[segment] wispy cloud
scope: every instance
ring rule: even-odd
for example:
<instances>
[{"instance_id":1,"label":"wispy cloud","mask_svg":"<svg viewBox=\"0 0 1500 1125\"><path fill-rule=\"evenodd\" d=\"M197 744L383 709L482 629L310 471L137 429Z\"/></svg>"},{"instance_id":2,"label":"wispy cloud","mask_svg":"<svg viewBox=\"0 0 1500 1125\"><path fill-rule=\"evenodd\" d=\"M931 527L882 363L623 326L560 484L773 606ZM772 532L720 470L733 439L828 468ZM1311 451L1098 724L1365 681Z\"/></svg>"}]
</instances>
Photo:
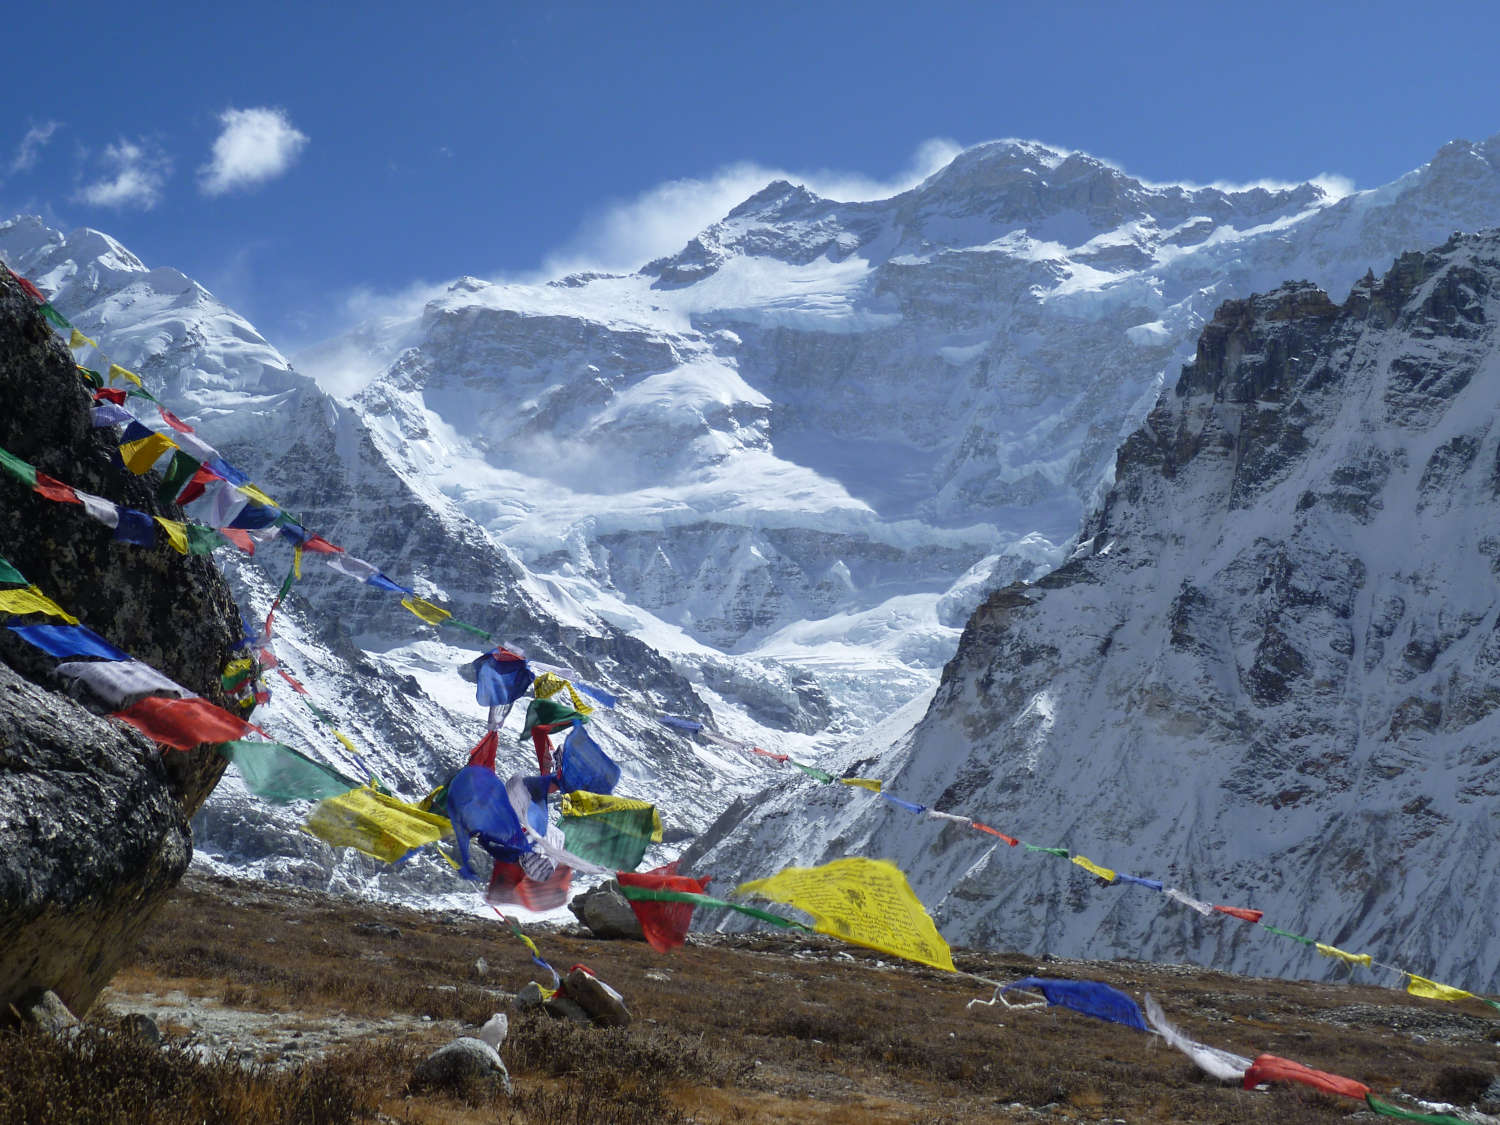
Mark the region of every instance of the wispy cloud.
<instances>
[{"instance_id":1,"label":"wispy cloud","mask_svg":"<svg viewBox=\"0 0 1500 1125\"><path fill-rule=\"evenodd\" d=\"M818 195L846 202L885 198L916 185L953 159L963 147L949 139L930 139L917 148L906 168L889 179L827 169L797 172L746 162L726 166L703 178L678 179L662 183L631 199L611 201L582 221L572 237L549 258L542 271L551 276L588 269L630 271L655 258L678 251L693 236L773 180L781 179L804 185Z\"/></svg>"},{"instance_id":2,"label":"wispy cloud","mask_svg":"<svg viewBox=\"0 0 1500 1125\"><path fill-rule=\"evenodd\" d=\"M234 190L252 187L280 176L289 169L310 139L292 125L285 111L278 108L258 107L245 109L229 109L220 114L221 132L213 144L210 162L199 169L199 185L204 194L215 196Z\"/></svg>"},{"instance_id":3,"label":"wispy cloud","mask_svg":"<svg viewBox=\"0 0 1500 1125\"><path fill-rule=\"evenodd\" d=\"M27 132L17 148L13 157L8 166L8 172L13 175L22 172L28 171L35 166L41 150L48 144L56 130L60 127L60 122L48 121L43 124L32 126Z\"/></svg>"},{"instance_id":4,"label":"wispy cloud","mask_svg":"<svg viewBox=\"0 0 1500 1125\"><path fill-rule=\"evenodd\" d=\"M74 200L88 204L119 209L136 208L149 211L160 201L163 188L171 170L171 161L158 147L146 141L133 142L123 139L105 147L98 161L104 168L104 176L83 186L74 196Z\"/></svg>"}]
</instances>

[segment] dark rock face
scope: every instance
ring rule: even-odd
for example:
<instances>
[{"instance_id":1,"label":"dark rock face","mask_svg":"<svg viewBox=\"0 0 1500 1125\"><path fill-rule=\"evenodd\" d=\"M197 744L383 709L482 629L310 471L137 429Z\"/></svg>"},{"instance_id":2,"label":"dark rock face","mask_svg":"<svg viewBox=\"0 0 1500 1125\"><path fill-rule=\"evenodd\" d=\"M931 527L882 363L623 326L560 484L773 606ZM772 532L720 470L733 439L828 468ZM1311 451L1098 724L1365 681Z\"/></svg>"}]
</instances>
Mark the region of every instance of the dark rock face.
<instances>
[{"instance_id":1,"label":"dark rock face","mask_svg":"<svg viewBox=\"0 0 1500 1125\"><path fill-rule=\"evenodd\" d=\"M53 659L0 628L0 1013L50 988L74 1012L85 1011L120 963L154 909L184 872L192 852L188 819L210 794L225 765L213 750L165 753L126 725L97 716L56 690ZM109 641L208 699L223 704L217 680L239 635L238 611L211 560L178 555L164 544L149 548L112 543L110 529L87 516L80 506L45 500L8 476L0 481L0 553L45 593ZM32 301L9 276L0 271L0 446L68 484L146 513L177 517L154 498L155 475L137 478L114 462L110 431L89 428L89 392Z\"/></svg>"}]
</instances>

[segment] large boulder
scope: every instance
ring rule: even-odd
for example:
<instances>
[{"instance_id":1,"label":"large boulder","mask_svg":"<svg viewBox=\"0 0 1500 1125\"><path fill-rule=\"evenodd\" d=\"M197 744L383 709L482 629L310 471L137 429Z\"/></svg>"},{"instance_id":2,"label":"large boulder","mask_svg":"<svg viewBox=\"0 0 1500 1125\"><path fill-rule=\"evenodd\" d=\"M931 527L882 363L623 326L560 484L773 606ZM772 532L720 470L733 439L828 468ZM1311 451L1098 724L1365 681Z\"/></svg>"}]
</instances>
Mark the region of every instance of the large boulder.
<instances>
[{"instance_id":1,"label":"large boulder","mask_svg":"<svg viewBox=\"0 0 1500 1125\"><path fill-rule=\"evenodd\" d=\"M192 852L189 819L213 789L225 764L212 748L164 752L133 729L93 713L59 691L54 659L0 627L0 1021L22 1012L48 989L75 1013L86 1011L186 868ZM226 706L217 681L241 632L234 601L211 559L178 555L163 542L153 548L116 544L108 527L89 517L81 506L42 498L10 475L0 474L0 553L30 581L105 639L197 693ZM0 447L60 481L147 514L181 518L178 508L157 502L155 474L137 478L119 465L112 430L90 428L90 394L69 354L7 271L0 273Z\"/></svg>"},{"instance_id":2,"label":"large boulder","mask_svg":"<svg viewBox=\"0 0 1500 1125\"><path fill-rule=\"evenodd\" d=\"M640 923L616 880L610 879L582 894L575 896L568 904L569 909L583 926L594 936L603 939L645 940Z\"/></svg>"}]
</instances>

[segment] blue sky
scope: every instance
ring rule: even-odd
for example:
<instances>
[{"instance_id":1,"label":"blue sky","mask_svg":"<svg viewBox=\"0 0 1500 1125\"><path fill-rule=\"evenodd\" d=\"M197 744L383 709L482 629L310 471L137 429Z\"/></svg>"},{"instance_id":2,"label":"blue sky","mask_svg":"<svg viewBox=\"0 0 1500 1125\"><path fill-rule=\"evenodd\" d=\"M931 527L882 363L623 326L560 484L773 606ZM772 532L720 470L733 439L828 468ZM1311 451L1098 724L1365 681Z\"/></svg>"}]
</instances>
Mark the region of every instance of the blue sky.
<instances>
[{"instance_id":1,"label":"blue sky","mask_svg":"<svg viewBox=\"0 0 1500 1125\"><path fill-rule=\"evenodd\" d=\"M1425 162L1444 141L1500 133L1494 50L1500 7L1489 3L1107 3L783 3L329 4L133 5L84 1L66 6L27 5L7 14L6 105L0 124L0 217L32 212L65 229L87 224L115 235L149 264L179 267L246 314L283 351L315 341L409 287L463 276L528 276L585 264L628 269L677 245L774 175L790 175L827 194L868 197L907 186L959 147L1001 137L1032 138L1097 154L1146 179L1208 181L1300 180L1327 172L1371 188Z\"/></svg>"}]
</instances>

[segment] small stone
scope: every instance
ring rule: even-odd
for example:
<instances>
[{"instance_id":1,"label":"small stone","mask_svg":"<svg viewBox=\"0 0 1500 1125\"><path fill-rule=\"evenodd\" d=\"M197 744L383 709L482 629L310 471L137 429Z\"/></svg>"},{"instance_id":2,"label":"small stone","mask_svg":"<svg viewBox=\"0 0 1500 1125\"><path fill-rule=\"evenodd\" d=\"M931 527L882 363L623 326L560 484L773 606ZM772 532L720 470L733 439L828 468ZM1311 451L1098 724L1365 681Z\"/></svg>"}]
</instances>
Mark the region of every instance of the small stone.
<instances>
[{"instance_id":1,"label":"small stone","mask_svg":"<svg viewBox=\"0 0 1500 1125\"><path fill-rule=\"evenodd\" d=\"M513 1092L510 1076L501 1058L492 1046L480 1039L471 1037L461 1037L434 1052L417 1067L409 1084L409 1089L418 1090L428 1088L451 1089L475 1080L499 1080L508 1096Z\"/></svg>"},{"instance_id":2,"label":"small stone","mask_svg":"<svg viewBox=\"0 0 1500 1125\"><path fill-rule=\"evenodd\" d=\"M581 968L575 968L565 977L564 988L565 995L585 1011L594 1023L607 1027L623 1027L629 1024L632 1017L620 994L607 984Z\"/></svg>"},{"instance_id":3,"label":"small stone","mask_svg":"<svg viewBox=\"0 0 1500 1125\"><path fill-rule=\"evenodd\" d=\"M122 1017L120 1022L121 1030L127 1034L158 1046L162 1041L162 1035L156 1023L150 1016L140 1013L131 1013Z\"/></svg>"},{"instance_id":4,"label":"small stone","mask_svg":"<svg viewBox=\"0 0 1500 1125\"><path fill-rule=\"evenodd\" d=\"M557 1019L564 1019L590 1026L593 1022L587 1011L574 1001L563 995L557 995L543 1005L543 1009L550 1016Z\"/></svg>"},{"instance_id":5,"label":"small stone","mask_svg":"<svg viewBox=\"0 0 1500 1125\"><path fill-rule=\"evenodd\" d=\"M61 1035L80 1023L67 1007L53 991L45 990L30 1006L27 1013L30 1020L43 1030L54 1035Z\"/></svg>"},{"instance_id":6,"label":"small stone","mask_svg":"<svg viewBox=\"0 0 1500 1125\"><path fill-rule=\"evenodd\" d=\"M532 981L522 988L516 995L513 1001L513 1006L520 1011L542 1008L547 1000L538 982Z\"/></svg>"}]
</instances>

